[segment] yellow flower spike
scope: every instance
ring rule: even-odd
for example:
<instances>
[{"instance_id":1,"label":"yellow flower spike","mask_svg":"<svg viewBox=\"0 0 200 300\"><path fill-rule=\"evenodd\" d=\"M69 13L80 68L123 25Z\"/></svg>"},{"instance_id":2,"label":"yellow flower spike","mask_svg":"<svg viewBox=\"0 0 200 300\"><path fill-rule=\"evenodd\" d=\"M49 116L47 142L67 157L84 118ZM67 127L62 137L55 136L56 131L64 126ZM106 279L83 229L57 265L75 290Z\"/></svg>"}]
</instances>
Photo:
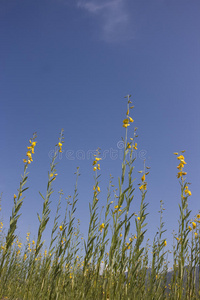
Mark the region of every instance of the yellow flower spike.
<instances>
[{"instance_id":1,"label":"yellow flower spike","mask_svg":"<svg viewBox=\"0 0 200 300\"><path fill-rule=\"evenodd\" d=\"M197 228L196 227L196 223L194 222L192 222L193 229Z\"/></svg>"},{"instance_id":2,"label":"yellow flower spike","mask_svg":"<svg viewBox=\"0 0 200 300\"><path fill-rule=\"evenodd\" d=\"M167 241L165 239L164 244L165 247L167 245Z\"/></svg>"}]
</instances>

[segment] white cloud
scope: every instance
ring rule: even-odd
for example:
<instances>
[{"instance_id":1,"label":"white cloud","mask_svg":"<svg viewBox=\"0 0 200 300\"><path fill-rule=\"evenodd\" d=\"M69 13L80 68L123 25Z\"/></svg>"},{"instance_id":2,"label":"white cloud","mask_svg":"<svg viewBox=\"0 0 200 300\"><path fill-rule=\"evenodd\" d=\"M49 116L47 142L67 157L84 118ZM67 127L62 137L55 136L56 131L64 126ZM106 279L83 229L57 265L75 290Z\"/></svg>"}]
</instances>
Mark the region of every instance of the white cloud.
<instances>
[{"instance_id":1,"label":"white cloud","mask_svg":"<svg viewBox=\"0 0 200 300\"><path fill-rule=\"evenodd\" d=\"M89 13L94 16L99 17L102 37L107 41L116 41L127 40L133 38L133 34L130 29L131 24L129 14L126 5L127 0L78 0L77 4L78 8L85 9Z\"/></svg>"}]
</instances>

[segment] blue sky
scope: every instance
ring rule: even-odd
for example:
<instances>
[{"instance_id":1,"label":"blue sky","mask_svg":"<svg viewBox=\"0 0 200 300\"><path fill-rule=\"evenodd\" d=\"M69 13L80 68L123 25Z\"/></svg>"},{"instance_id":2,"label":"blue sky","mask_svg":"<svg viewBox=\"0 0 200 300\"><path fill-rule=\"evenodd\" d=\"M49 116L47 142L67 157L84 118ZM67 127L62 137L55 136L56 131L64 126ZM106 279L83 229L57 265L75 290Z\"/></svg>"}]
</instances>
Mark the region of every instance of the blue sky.
<instances>
[{"instance_id":1,"label":"blue sky","mask_svg":"<svg viewBox=\"0 0 200 300\"><path fill-rule=\"evenodd\" d=\"M165 208L164 218L167 230L166 236L169 247L172 241L172 231L178 228L180 189L176 173L177 160L172 152L185 150L187 178L191 183L192 196L188 200L193 217L199 211L200 151L199 129L200 91L200 40L199 36L200 22L200 2L183 0L106 0L78 0L2 1L0 5L0 76L1 86L0 90L1 104L0 116L1 136L1 163L0 190L3 194L2 199L2 217L7 227L13 203L13 194L17 193L28 141L37 130L37 143L33 162L29 167L28 191L21 211L22 215L18 224L18 231L23 239L28 229L36 236L38 226L37 213L42 211L42 200L38 192L45 194L50 160L50 154L58 140L60 130L64 127L65 141L62 157L58 159L57 171L58 175L54 187L55 192L52 196L52 218L55 211L59 190L64 189L63 210L65 206L65 196L73 194L76 166L80 166L79 191L79 200L76 216L81 222L81 230L86 237L89 214L88 202L92 199L93 176L92 159L87 157L88 151L100 148L108 153L106 157L101 163L101 174L100 182L101 192L99 206L105 205L109 174L113 174L116 187L118 178L121 174L120 141L125 132L122 124L126 111L125 95L132 94L132 100L135 106L131 113L135 123L129 131L130 137L134 126L138 127L138 147L135 164L136 190L132 209L137 212L140 201L140 195L137 184L141 180L137 171L142 170L144 157L151 171L147 178L148 188L146 199L149 203L148 210L148 236L151 242L159 224L159 203L162 198ZM111 151L116 151L118 157L112 160ZM48 240L48 228L44 238ZM73 151L69 160L69 150ZM131 231L135 233L134 225Z\"/></svg>"}]
</instances>

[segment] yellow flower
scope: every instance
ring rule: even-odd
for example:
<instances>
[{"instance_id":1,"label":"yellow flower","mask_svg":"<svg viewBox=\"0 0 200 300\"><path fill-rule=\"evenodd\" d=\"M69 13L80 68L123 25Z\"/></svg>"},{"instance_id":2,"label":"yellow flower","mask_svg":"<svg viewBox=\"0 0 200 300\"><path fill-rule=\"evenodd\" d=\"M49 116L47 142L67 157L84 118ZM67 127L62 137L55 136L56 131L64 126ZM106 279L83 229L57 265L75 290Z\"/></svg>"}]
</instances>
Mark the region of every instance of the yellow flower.
<instances>
[{"instance_id":1,"label":"yellow flower","mask_svg":"<svg viewBox=\"0 0 200 300\"><path fill-rule=\"evenodd\" d=\"M176 152L172 153L175 155L178 155L178 153Z\"/></svg>"},{"instance_id":2,"label":"yellow flower","mask_svg":"<svg viewBox=\"0 0 200 300\"><path fill-rule=\"evenodd\" d=\"M97 169L100 170L100 164L97 164Z\"/></svg>"},{"instance_id":3,"label":"yellow flower","mask_svg":"<svg viewBox=\"0 0 200 300\"><path fill-rule=\"evenodd\" d=\"M131 149L129 148L131 148L131 144L129 143L127 143L127 148Z\"/></svg>"},{"instance_id":4,"label":"yellow flower","mask_svg":"<svg viewBox=\"0 0 200 300\"><path fill-rule=\"evenodd\" d=\"M62 152L62 143L60 142L58 143L59 151L60 152Z\"/></svg>"},{"instance_id":5,"label":"yellow flower","mask_svg":"<svg viewBox=\"0 0 200 300\"><path fill-rule=\"evenodd\" d=\"M136 142L134 146L133 144L133 147L136 151L137 149L137 144Z\"/></svg>"},{"instance_id":6,"label":"yellow flower","mask_svg":"<svg viewBox=\"0 0 200 300\"><path fill-rule=\"evenodd\" d=\"M196 223L194 222L192 222L193 229L197 228L196 227Z\"/></svg>"},{"instance_id":7,"label":"yellow flower","mask_svg":"<svg viewBox=\"0 0 200 300\"><path fill-rule=\"evenodd\" d=\"M200 219L200 214L197 214L197 218Z\"/></svg>"},{"instance_id":8,"label":"yellow flower","mask_svg":"<svg viewBox=\"0 0 200 300\"><path fill-rule=\"evenodd\" d=\"M145 180L145 174L144 174L141 179L143 183Z\"/></svg>"},{"instance_id":9,"label":"yellow flower","mask_svg":"<svg viewBox=\"0 0 200 300\"><path fill-rule=\"evenodd\" d=\"M18 198L17 197L14 193L14 199Z\"/></svg>"},{"instance_id":10,"label":"yellow flower","mask_svg":"<svg viewBox=\"0 0 200 300\"><path fill-rule=\"evenodd\" d=\"M27 155L30 160L32 157L31 153L29 152L31 151L27 151L26 155Z\"/></svg>"},{"instance_id":11,"label":"yellow flower","mask_svg":"<svg viewBox=\"0 0 200 300\"><path fill-rule=\"evenodd\" d=\"M183 162L182 164L181 162L177 167L177 169L181 170L184 166Z\"/></svg>"},{"instance_id":12,"label":"yellow flower","mask_svg":"<svg viewBox=\"0 0 200 300\"><path fill-rule=\"evenodd\" d=\"M99 230L102 232L102 229L105 228L105 224L103 222L100 226Z\"/></svg>"},{"instance_id":13,"label":"yellow flower","mask_svg":"<svg viewBox=\"0 0 200 300\"><path fill-rule=\"evenodd\" d=\"M93 164L94 166L97 162L95 159L93 162Z\"/></svg>"},{"instance_id":14,"label":"yellow flower","mask_svg":"<svg viewBox=\"0 0 200 300\"><path fill-rule=\"evenodd\" d=\"M97 156L95 160L98 161L102 159L103 158L97 158Z\"/></svg>"},{"instance_id":15,"label":"yellow flower","mask_svg":"<svg viewBox=\"0 0 200 300\"><path fill-rule=\"evenodd\" d=\"M196 239L198 237L198 233L195 232L194 234Z\"/></svg>"},{"instance_id":16,"label":"yellow flower","mask_svg":"<svg viewBox=\"0 0 200 300\"><path fill-rule=\"evenodd\" d=\"M25 159L23 159L23 162L26 163L28 161Z\"/></svg>"},{"instance_id":17,"label":"yellow flower","mask_svg":"<svg viewBox=\"0 0 200 300\"><path fill-rule=\"evenodd\" d=\"M138 188L141 190L146 190L146 188L147 184L145 183Z\"/></svg>"},{"instance_id":18,"label":"yellow flower","mask_svg":"<svg viewBox=\"0 0 200 300\"><path fill-rule=\"evenodd\" d=\"M123 124L128 124L129 123L129 119L128 118L123 120Z\"/></svg>"},{"instance_id":19,"label":"yellow flower","mask_svg":"<svg viewBox=\"0 0 200 300\"><path fill-rule=\"evenodd\" d=\"M140 220L140 217L137 217L138 220Z\"/></svg>"},{"instance_id":20,"label":"yellow flower","mask_svg":"<svg viewBox=\"0 0 200 300\"><path fill-rule=\"evenodd\" d=\"M64 230L63 229L62 225L59 226L60 231Z\"/></svg>"},{"instance_id":21,"label":"yellow flower","mask_svg":"<svg viewBox=\"0 0 200 300\"><path fill-rule=\"evenodd\" d=\"M181 155L176 158L182 162L180 163L186 164L185 160L183 159L185 159L183 155Z\"/></svg>"},{"instance_id":22,"label":"yellow flower","mask_svg":"<svg viewBox=\"0 0 200 300\"><path fill-rule=\"evenodd\" d=\"M192 229L191 226L188 226L188 228L191 232Z\"/></svg>"},{"instance_id":23,"label":"yellow flower","mask_svg":"<svg viewBox=\"0 0 200 300\"><path fill-rule=\"evenodd\" d=\"M129 124L123 124L123 127L127 128L127 127L131 125Z\"/></svg>"},{"instance_id":24,"label":"yellow flower","mask_svg":"<svg viewBox=\"0 0 200 300\"><path fill-rule=\"evenodd\" d=\"M129 121L132 122L134 122L134 120L130 117L129 116Z\"/></svg>"},{"instance_id":25,"label":"yellow flower","mask_svg":"<svg viewBox=\"0 0 200 300\"><path fill-rule=\"evenodd\" d=\"M192 195L191 191L188 190L188 188L185 188L184 192L186 192L184 193L189 195L187 196L191 196Z\"/></svg>"},{"instance_id":26,"label":"yellow flower","mask_svg":"<svg viewBox=\"0 0 200 300\"><path fill-rule=\"evenodd\" d=\"M167 245L167 241L165 239L164 244L165 247Z\"/></svg>"},{"instance_id":27,"label":"yellow flower","mask_svg":"<svg viewBox=\"0 0 200 300\"><path fill-rule=\"evenodd\" d=\"M94 166L93 171L96 171L97 169L97 167L95 167Z\"/></svg>"},{"instance_id":28,"label":"yellow flower","mask_svg":"<svg viewBox=\"0 0 200 300\"><path fill-rule=\"evenodd\" d=\"M97 191L100 192L100 188L101 187L97 186Z\"/></svg>"},{"instance_id":29,"label":"yellow flower","mask_svg":"<svg viewBox=\"0 0 200 300\"><path fill-rule=\"evenodd\" d=\"M121 232L120 237L122 237L122 233Z\"/></svg>"}]
</instances>

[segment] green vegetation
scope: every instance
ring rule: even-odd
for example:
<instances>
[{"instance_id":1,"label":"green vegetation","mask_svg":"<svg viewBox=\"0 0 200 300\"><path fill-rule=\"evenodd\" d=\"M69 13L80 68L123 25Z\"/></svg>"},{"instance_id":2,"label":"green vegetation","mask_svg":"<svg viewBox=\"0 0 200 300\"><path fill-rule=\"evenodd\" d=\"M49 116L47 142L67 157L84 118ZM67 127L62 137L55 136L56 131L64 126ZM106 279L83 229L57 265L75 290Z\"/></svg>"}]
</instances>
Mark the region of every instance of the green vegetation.
<instances>
[{"instance_id":1,"label":"green vegetation","mask_svg":"<svg viewBox=\"0 0 200 300\"><path fill-rule=\"evenodd\" d=\"M39 226L36 241L30 239L30 231L26 237L26 244L22 244L16 234L17 223L20 216L20 209L23 203L28 177L27 169L33 161L32 157L36 143L36 134L33 135L24 160L24 170L17 195L14 195L14 202L8 230L3 230L3 223L0 221L0 298L9 299L53 299L101 300L136 299L200 299L199 284L200 244L200 214L197 214L195 219L191 220L188 205L188 198L191 194L189 184L186 180L186 174L183 170L186 163L183 155L184 151L175 154L179 162L177 176L180 181L179 228L177 234L174 234L174 242L171 250L173 254L173 267L171 271L168 270L168 252L166 248L167 242L164 236L165 230L163 220L163 203L160 204L160 226L151 246L145 240L148 225L146 219L148 212L148 205L145 201L147 190L147 178L150 168L144 163L144 169L140 171L141 181L139 188L141 195L140 209L137 214L131 212L130 207L134 197L134 190L139 187L134 185L133 171L135 158L132 151L137 150L137 128L134 129L133 137L128 140L128 128L134 121L129 115L132 108L129 94L127 100L127 110L123 125L125 129L124 152L121 177L113 201L111 196L112 176L110 178L105 209L102 216L99 209L98 200L101 189L99 181L100 171L100 153L98 148L92 165L95 176L93 191L93 198L89 204L90 216L87 239L82 239L79 227L79 220L76 221L75 214L78 201L78 183L79 171L77 167L75 188L73 197L68 199L64 219L60 222L61 199L63 194L61 190L51 234L49 248L44 243L44 232L50 217L50 207L54 181L57 175L55 167L58 154L62 152L63 138L63 131L62 129L50 167L47 186L46 196L40 194L43 200L42 215L38 214Z\"/></svg>"}]
</instances>

